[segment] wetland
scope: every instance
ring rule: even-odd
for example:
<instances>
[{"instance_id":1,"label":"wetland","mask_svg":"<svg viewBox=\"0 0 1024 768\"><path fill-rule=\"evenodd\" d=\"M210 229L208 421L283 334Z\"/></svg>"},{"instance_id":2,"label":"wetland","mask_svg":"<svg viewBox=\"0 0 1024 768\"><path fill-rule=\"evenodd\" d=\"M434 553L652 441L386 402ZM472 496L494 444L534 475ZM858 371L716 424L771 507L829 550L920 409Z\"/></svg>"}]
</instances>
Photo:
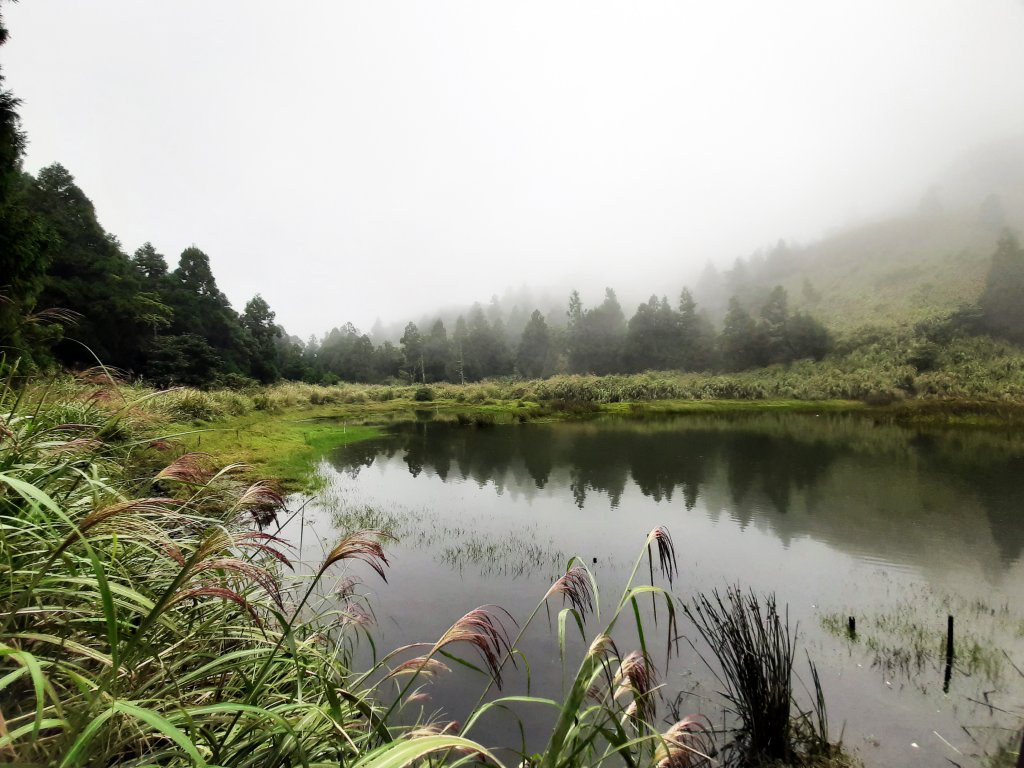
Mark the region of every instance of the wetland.
<instances>
[{"instance_id":1,"label":"wetland","mask_svg":"<svg viewBox=\"0 0 1024 768\"><path fill-rule=\"evenodd\" d=\"M803 651L819 668L833 732L868 765L985 765L1016 734L1024 706L1024 526L1020 507L1024 439L1010 430L920 428L880 423L849 413L739 413L728 415L607 415L549 423L452 422L422 410L417 420L391 425L381 435L326 451L316 470L320 491L291 499L302 511L286 528L290 539L301 542L303 560L315 561L341 531L372 527L395 535L387 584L364 584L378 622L372 631L377 649L436 638L459 616L480 604L497 604L517 618L526 616L573 555L589 565L601 587L602 607L624 580L649 529L664 524L674 536L680 571L672 590L682 601L732 585L776 595L799 639L796 691L810 686ZM679 622L680 654L664 677L663 697L677 713L702 713L718 726L730 726L694 627ZM555 628L542 622L530 629L521 646L530 665L511 672L505 689L560 699L565 676ZM460 669L430 684L428 705L463 719L482 689L479 677ZM475 735L485 741L506 741L517 725L496 718ZM955 616L955 656L947 680L944 653L948 615ZM543 716L523 715L527 750L538 747L530 729L544 734ZM848 632L848 617L856 619L856 634Z\"/></svg>"}]
</instances>

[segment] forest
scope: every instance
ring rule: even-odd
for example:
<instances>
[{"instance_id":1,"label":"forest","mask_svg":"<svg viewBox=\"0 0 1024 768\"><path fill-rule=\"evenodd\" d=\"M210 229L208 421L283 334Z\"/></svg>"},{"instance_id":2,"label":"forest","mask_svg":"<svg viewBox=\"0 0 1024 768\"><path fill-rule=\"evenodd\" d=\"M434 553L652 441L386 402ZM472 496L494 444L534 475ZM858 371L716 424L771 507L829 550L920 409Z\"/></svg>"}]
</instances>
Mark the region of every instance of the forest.
<instances>
[{"instance_id":1,"label":"forest","mask_svg":"<svg viewBox=\"0 0 1024 768\"><path fill-rule=\"evenodd\" d=\"M8 360L22 359L23 370L90 367L98 362L158 386L234 387L285 380L319 383L444 382L461 383L506 376L541 378L563 373L608 374L648 371L730 372L807 359L822 360L834 347L833 334L808 311L791 309L788 291L780 285L731 296L719 329L686 287L673 300L653 295L628 318L611 287L597 306L585 306L576 290L569 296L564 315L516 306L506 314L496 300L486 307L476 303L448 329L440 317L423 328L408 321L397 343L384 339L377 341L348 323L304 342L288 334L259 293L238 313L218 287L209 256L196 245L183 250L175 267L149 242L128 255L115 236L101 228L94 207L68 170L56 163L33 176L19 167L24 138L18 128L15 97L5 90L3 120L6 135L0 225L4 282L0 288L0 347ZM977 303L966 303L941 321L945 334L989 334L1017 343L1024 341L1024 312L1016 299L1024 288L1024 250L1010 230L1005 230L993 255L984 292ZM726 277L735 281L749 266L740 261ZM769 273L778 266L780 249L761 267Z\"/></svg>"}]
</instances>

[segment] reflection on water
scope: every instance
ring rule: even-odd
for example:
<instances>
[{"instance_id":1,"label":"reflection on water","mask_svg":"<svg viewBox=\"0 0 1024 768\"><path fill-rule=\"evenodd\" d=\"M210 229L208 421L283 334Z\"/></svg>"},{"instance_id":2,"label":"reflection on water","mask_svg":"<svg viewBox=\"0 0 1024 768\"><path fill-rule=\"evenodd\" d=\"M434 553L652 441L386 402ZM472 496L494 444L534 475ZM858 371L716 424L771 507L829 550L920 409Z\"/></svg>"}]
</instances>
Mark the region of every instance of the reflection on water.
<instances>
[{"instance_id":1,"label":"reflection on water","mask_svg":"<svg viewBox=\"0 0 1024 768\"><path fill-rule=\"evenodd\" d=\"M529 500L552 486L569 491L576 506L582 510L592 495L603 497L612 509L618 508L629 483L657 502L679 499L690 511L701 497L712 514L726 514L743 527L754 524L769 530L785 544L796 536L811 535L835 547L892 563L927 567L941 561L944 550L957 557L973 557L995 575L1020 559L1024 545L1024 525L1020 498L1024 477L1024 442L1014 435L988 432L918 432L895 426L874 426L859 418L767 415L738 417L681 417L652 420L604 419L580 423L532 424L484 429L465 428L440 421L406 424L385 440L352 445L330 457L335 468L351 473L376 461L400 459L414 478L423 472L444 480L466 480ZM966 552L964 538L974 544Z\"/></svg>"},{"instance_id":2,"label":"reflection on water","mask_svg":"<svg viewBox=\"0 0 1024 768\"><path fill-rule=\"evenodd\" d=\"M1024 709L1024 681L1012 666L1024 667L1024 523L1020 503L1024 474L1024 441L1010 433L975 431L922 431L872 424L861 417L770 415L738 417L606 418L581 422L473 428L426 420L400 426L383 438L338 449L323 468L326 490L314 507L324 515L314 524L319 536L330 540L333 528L384 527L400 536L389 586L375 594L383 646L435 638L456 616L480 603L496 602L523 617L571 553L584 556L612 588L618 585L648 529L662 523L671 528L682 556L684 590L706 590L737 582L777 594L800 623L804 641L823 669L833 717L868 764L933 765L952 759L964 766L997 743L1014 719L976 702ZM941 650L946 613L958 615L958 664L948 696L942 692ZM711 715L713 687L692 659L683 675L666 681L672 690L694 690L694 702ZM560 678L549 638L528 638L535 679ZM840 630L847 615L858 615L858 640L850 642ZM464 691L435 699L459 717Z\"/></svg>"}]
</instances>

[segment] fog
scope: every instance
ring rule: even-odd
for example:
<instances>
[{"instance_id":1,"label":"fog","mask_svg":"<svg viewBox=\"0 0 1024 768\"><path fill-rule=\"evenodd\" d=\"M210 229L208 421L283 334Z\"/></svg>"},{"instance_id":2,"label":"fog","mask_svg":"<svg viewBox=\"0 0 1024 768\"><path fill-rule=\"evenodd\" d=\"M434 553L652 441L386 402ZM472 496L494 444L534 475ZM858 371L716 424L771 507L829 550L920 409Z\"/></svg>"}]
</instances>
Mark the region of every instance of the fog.
<instances>
[{"instance_id":1,"label":"fog","mask_svg":"<svg viewBox=\"0 0 1024 768\"><path fill-rule=\"evenodd\" d=\"M128 253L149 240L174 264L181 250L194 243L209 254L219 283L237 307L260 291L289 331L304 336L350 321L367 330L378 317L388 324L419 316L435 307L470 303L524 284L557 293L575 285L590 303L610 284L626 296L676 292L710 260L724 264L780 237L807 243L828 231L916 204L926 189L993 144L1014 145L1024 133L1024 4L1020 0L863 2L386 2L302 3L33 0L4 7L11 38L3 53L7 84L23 102L19 112L30 141L25 167L32 172L55 161L66 165Z\"/></svg>"}]
</instances>

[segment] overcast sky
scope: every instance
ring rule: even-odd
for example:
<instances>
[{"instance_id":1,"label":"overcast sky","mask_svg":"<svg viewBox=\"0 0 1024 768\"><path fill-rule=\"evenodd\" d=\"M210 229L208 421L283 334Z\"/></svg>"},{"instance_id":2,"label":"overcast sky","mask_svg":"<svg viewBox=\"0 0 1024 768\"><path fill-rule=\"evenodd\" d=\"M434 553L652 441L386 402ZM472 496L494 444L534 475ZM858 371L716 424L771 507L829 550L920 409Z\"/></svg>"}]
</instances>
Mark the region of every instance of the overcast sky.
<instances>
[{"instance_id":1,"label":"overcast sky","mask_svg":"<svg viewBox=\"0 0 1024 768\"><path fill-rule=\"evenodd\" d=\"M604 284L672 294L710 258L723 263L781 237L809 241L826 231L914 200L951 162L982 143L1024 133L1024 4L1019 0L906 0L698 2L483 2L261 2L254 0L26 0L3 8L11 36L2 63L29 137L28 171L59 161L70 170L129 253L148 239L175 265L181 249L194 243L209 254L219 283L237 307L260 291L290 332L306 336L350 320L367 330L377 316L394 323L440 305L485 300L510 285L581 286L588 304Z\"/></svg>"}]
</instances>

